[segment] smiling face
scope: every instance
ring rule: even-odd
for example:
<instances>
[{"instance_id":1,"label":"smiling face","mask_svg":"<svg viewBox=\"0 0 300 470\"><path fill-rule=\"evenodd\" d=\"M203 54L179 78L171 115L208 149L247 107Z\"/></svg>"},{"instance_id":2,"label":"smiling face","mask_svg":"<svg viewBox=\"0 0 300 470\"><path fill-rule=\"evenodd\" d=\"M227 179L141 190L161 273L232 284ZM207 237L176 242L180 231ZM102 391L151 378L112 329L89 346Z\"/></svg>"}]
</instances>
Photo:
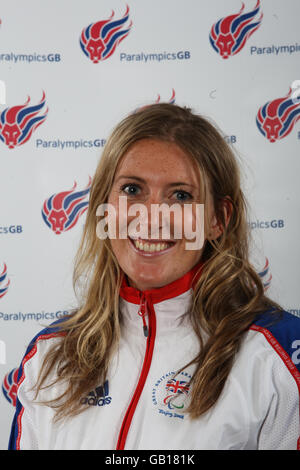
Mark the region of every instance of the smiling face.
<instances>
[{"instance_id":1,"label":"smiling face","mask_svg":"<svg viewBox=\"0 0 300 470\"><path fill-rule=\"evenodd\" d=\"M133 204L143 204L147 210L148 236L142 239L136 236L132 238L110 240L112 249L121 268L128 277L130 285L143 291L164 286L181 277L191 269L200 261L203 249L186 250L186 238L174 239L174 216L170 221L170 233L171 237L167 239L162 237L163 231L162 219L159 220L158 237L151 239L151 205L165 203L170 206L176 203L180 205L187 204L192 205L192 213L195 214L196 203L202 203L198 169L195 161L174 143L151 139L143 139L133 144L123 156L117 168L108 202L114 206L117 216L117 227L124 219L124 215L118 212L120 195L127 197L127 206L128 212ZM211 195L207 199L208 220L213 220L214 215ZM127 215L127 227L136 216ZM182 230L183 236L186 232Z\"/></svg>"}]
</instances>

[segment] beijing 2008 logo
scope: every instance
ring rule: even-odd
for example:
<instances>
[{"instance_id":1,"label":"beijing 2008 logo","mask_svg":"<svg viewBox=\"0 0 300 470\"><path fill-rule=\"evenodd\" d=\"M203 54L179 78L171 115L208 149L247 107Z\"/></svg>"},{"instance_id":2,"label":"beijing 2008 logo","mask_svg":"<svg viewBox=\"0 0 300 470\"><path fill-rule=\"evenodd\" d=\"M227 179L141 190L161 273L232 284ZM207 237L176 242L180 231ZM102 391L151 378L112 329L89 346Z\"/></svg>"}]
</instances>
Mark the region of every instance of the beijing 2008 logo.
<instances>
[{"instance_id":1,"label":"beijing 2008 logo","mask_svg":"<svg viewBox=\"0 0 300 470\"><path fill-rule=\"evenodd\" d=\"M113 10L111 15L107 20L103 20L92 23L83 29L80 38L80 46L84 54L94 63L106 60L112 55L117 47L128 35L132 26L132 21L126 27L126 23L129 18L129 8L127 4L126 12L121 19L114 19L115 12Z\"/></svg>"},{"instance_id":2,"label":"beijing 2008 logo","mask_svg":"<svg viewBox=\"0 0 300 470\"><path fill-rule=\"evenodd\" d=\"M188 373L183 371L177 374L174 372L169 372L162 376L155 384L152 390L152 403L158 407L158 412L171 418L177 418L184 419L183 411L187 408L189 395L191 375Z\"/></svg>"},{"instance_id":3,"label":"beijing 2008 logo","mask_svg":"<svg viewBox=\"0 0 300 470\"><path fill-rule=\"evenodd\" d=\"M235 55L241 51L250 37L261 25L263 16L262 12L257 20L255 20L255 16L259 13L260 5L260 0L258 0L252 11L244 14L245 5L243 2L240 11L236 14L232 14L220 19L212 26L209 37L210 42L213 48L223 59L227 59L231 56Z\"/></svg>"}]
</instances>

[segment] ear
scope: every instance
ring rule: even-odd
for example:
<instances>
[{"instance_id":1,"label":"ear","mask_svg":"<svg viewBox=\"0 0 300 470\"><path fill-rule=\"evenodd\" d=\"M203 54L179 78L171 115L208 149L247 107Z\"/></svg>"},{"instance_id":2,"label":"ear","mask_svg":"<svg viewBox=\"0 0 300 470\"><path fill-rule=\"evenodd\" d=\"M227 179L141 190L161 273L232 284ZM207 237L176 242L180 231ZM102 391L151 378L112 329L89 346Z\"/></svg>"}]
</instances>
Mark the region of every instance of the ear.
<instances>
[{"instance_id":1,"label":"ear","mask_svg":"<svg viewBox=\"0 0 300 470\"><path fill-rule=\"evenodd\" d=\"M209 229L208 237L210 240L214 240L220 237L222 234L224 230L223 222L220 220L218 220L216 214L214 213L211 220L210 231ZM227 227L229 223L233 210L233 205L229 196L226 196L221 202L221 211L222 209L224 215L225 227Z\"/></svg>"}]
</instances>

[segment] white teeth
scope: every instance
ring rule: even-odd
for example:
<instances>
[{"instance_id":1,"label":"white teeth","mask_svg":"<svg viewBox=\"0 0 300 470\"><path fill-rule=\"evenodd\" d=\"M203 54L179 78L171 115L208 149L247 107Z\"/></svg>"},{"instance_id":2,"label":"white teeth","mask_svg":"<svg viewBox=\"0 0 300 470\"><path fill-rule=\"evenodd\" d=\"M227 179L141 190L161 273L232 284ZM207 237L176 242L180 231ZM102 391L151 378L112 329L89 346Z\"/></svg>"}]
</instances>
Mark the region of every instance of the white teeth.
<instances>
[{"instance_id":1,"label":"white teeth","mask_svg":"<svg viewBox=\"0 0 300 470\"><path fill-rule=\"evenodd\" d=\"M141 241L137 240L133 240L136 247L137 248L140 250L147 252L156 252L164 250L168 247L168 244L166 243L154 243L156 244L146 242L144 243Z\"/></svg>"}]
</instances>

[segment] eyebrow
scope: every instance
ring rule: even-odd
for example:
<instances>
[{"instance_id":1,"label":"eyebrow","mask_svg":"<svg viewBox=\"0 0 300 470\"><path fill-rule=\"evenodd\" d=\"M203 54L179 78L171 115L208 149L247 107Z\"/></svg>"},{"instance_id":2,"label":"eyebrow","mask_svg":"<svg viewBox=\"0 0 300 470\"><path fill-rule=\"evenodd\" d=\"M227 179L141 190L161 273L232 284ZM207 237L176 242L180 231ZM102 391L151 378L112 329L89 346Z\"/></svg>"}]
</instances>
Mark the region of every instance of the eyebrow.
<instances>
[{"instance_id":1,"label":"eyebrow","mask_svg":"<svg viewBox=\"0 0 300 470\"><path fill-rule=\"evenodd\" d=\"M119 176L116 181L117 182L121 179L130 179L138 181L145 184L148 182L142 178L137 176L125 175L121 175L123 176ZM167 186L171 187L180 186L187 186L191 187L196 188L196 186L192 184L184 182L179 181L177 182L173 182L168 184Z\"/></svg>"}]
</instances>

